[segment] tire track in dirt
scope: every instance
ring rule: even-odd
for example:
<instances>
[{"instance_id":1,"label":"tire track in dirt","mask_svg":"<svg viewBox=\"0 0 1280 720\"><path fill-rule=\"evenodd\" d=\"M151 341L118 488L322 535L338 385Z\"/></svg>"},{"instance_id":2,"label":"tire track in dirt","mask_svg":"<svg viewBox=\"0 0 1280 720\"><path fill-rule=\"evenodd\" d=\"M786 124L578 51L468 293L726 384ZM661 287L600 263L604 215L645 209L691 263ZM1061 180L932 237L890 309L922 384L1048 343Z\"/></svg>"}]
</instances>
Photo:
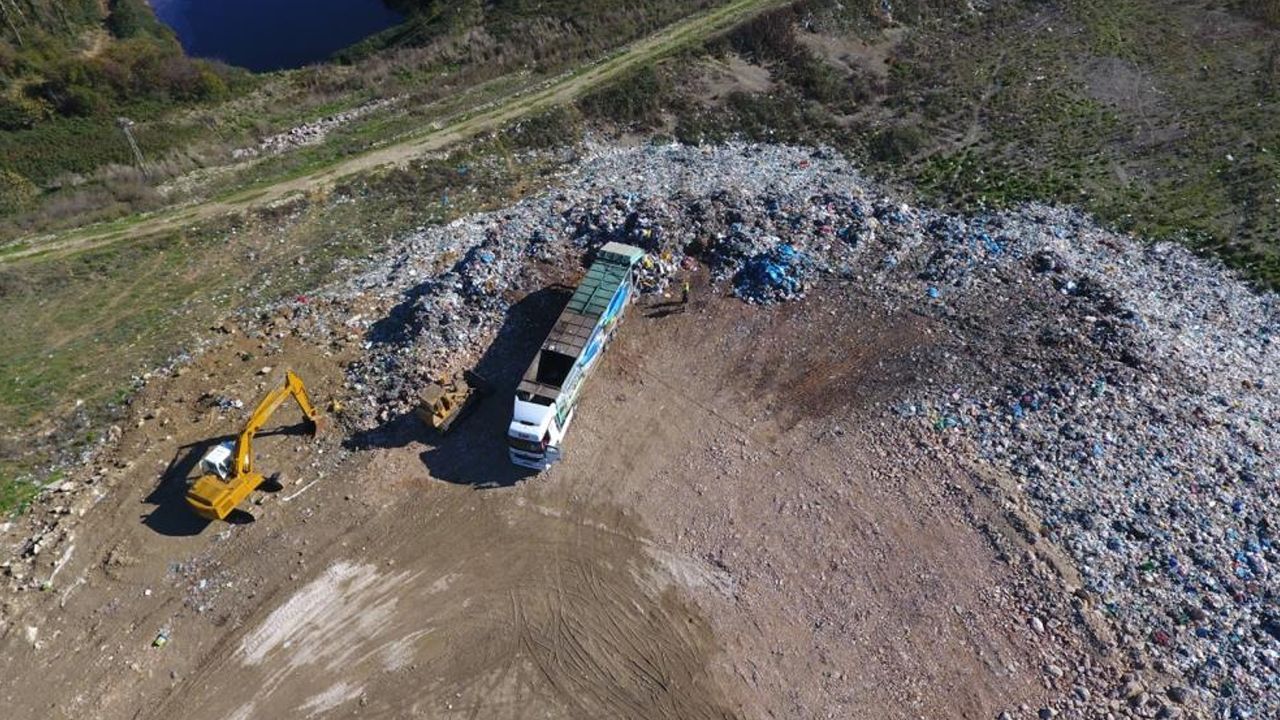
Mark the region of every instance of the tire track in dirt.
<instances>
[{"instance_id":1,"label":"tire track in dirt","mask_svg":"<svg viewBox=\"0 0 1280 720\"><path fill-rule=\"evenodd\" d=\"M162 707L140 717L164 718L181 708L190 720L222 720L251 706L251 717L321 716L360 704L362 715L373 717L514 718L522 717L720 719L730 717L707 670L715 650L708 628L672 590L674 577L657 584L645 580L663 572L633 528L598 527L588 508L544 512L524 501L520 492L484 496L460 488L436 488L431 500L444 511L427 522L410 509L396 508L378 522L384 529L359 542L370 551L353 557L354 538L337 544L316 573L300 587L274 598L218 644L194 678L175 687Z\"/></svg>"}]
</instances>

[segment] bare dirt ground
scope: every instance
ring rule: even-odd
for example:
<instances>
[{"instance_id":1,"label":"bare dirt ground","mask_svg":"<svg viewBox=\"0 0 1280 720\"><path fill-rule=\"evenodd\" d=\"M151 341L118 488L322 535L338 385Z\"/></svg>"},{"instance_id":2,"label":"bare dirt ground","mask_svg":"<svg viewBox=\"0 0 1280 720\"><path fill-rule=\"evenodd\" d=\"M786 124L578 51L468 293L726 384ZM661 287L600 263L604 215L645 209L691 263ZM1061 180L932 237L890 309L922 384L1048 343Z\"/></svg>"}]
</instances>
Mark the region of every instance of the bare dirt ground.
<instances>
[{"instance_id":1,"label":"bare dirt ground","mask_svg":"<svg viewBox=\"0 0 1280 720\"><path fill-rule=\"evenodd\" d=\"M538 477L519 476L506 460L503 442L511 386L564 299L539 293L517 306L485 362L500 387L454 435L435 440L406 417L364 435L306 439L297 409L283 409L259 445L258 467L281 471L281 491L257 494L248 524L197 523L181 504L184 485L204 447L236 429L236 412L223 416L207 395L238 397L251 405L290 366L303 376L320 402L342 397L342 353L288 339L268 358L269 340L235 332L181 375L150 384L114 454L67 481L65 505L40 508L0 534L4 558L36 555L33 563L8 562L0 629L0 698L8 718L232 718L324 717L537 718L991 718L1005 709L1033 708L1068 691L1044 680L1044 657L1060 657L1069 670L1094 661L1086 626L1068 622L1034 629L1023 622L1026 610L1067 602L1044 541L1027 546L1000 506L996 484L967 470L955 452L906 435L885 419L884 406L916 383L943 381L976 360L930 320L910 313L887 314L871 299L834 286L799 303L760 309L698 289L690 308L636 306L588 389L561 465Z\"/></svg>"}]
</instances>

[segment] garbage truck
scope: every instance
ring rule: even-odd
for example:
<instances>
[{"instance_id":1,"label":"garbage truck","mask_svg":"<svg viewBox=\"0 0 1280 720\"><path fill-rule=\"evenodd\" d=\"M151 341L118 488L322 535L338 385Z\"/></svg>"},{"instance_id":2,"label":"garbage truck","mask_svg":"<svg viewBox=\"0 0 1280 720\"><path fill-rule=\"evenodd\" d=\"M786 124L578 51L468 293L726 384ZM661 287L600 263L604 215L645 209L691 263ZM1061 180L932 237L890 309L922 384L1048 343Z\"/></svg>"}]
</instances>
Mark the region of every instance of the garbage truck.
<instances>
[{"instance_id":1,"label":"garbage truck","mask_svg":"<svg viewBox=\"0 0 1280 720\"><path fill-rule=\"evenodd\" d=\"M601 248L518 385L508 436L509 456L514 465L544 471L560 459L564 440L575 411L584 383L597 364L635 295L637 270L644 257L644 251L636 247L611 241Z\"/></svg>"}]
</instances>

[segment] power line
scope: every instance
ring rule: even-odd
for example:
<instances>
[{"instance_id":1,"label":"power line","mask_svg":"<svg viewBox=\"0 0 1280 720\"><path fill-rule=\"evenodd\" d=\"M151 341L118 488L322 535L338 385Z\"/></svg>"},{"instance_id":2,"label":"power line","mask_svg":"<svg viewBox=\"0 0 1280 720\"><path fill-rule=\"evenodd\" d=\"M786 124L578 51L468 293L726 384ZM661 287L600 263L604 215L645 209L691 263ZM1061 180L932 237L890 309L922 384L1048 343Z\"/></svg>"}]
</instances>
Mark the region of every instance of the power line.
<instances>
[{"instance_id":1,"label":"power line","mask_svg":"<svg viewBox=\"0 0 1280 720\"><path fill-rule=\"evenodd\" d=\"M144 178L148 175L142 153L132 133L132 128L135 123L131 120L125 117L117 117L116 122L117 126L122 130L129 144L132 151L138 168L143 174Z\"/></svg>"}]
</instances>

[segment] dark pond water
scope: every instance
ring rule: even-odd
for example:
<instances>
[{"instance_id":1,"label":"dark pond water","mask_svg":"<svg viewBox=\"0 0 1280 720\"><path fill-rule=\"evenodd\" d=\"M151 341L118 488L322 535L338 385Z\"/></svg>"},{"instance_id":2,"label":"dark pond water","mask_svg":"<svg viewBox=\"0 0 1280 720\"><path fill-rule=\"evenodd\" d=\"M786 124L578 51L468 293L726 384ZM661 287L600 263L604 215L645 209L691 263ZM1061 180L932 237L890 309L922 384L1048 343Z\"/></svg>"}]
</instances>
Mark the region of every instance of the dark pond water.
<instances>
[{"instance_id":1,"label":"dark pond water","mask_svg":"<svg viewBox=\"0 0 1280 720\"><path fill-rule=\"evenodd\" d=\"M176 32L188 54L196 57L213 58L256 71L266 71L297 67L325 60L337 51L398 23L403 18L383 5L382 0L149 0L158 16Z\"/></svg>"}]
</instances>

